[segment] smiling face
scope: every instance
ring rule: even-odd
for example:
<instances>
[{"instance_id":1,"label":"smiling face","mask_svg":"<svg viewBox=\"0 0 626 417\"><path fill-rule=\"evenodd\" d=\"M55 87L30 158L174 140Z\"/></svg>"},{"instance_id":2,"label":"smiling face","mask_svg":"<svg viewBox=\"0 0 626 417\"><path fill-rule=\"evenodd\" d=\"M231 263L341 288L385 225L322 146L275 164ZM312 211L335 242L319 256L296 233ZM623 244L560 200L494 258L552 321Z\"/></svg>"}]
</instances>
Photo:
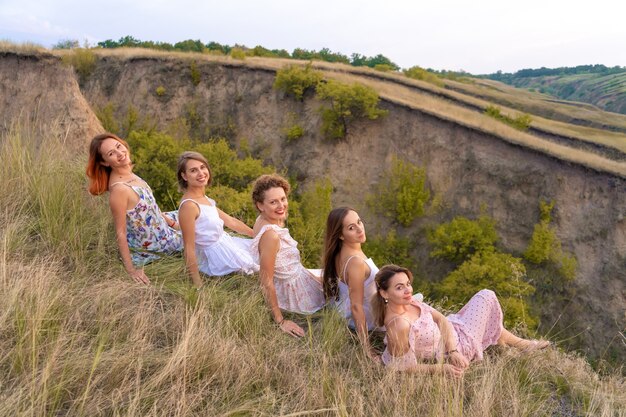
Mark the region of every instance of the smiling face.
<instances>
[{"instance_id":1,"label":"smiling face","mask_svg":"<svg viewBox=\"0 0 626 417\"><path fill-rule=\"evenodd\" d=\"M99 151L102 159L101 165L109 167L113 169L115 168L127 166L132 164L130 156L130 151L120 142L112 138L107 138L101 142Z\"/></svg>"},{"instance_id":2,"label":"smiling face","mask_svg":"<svg viewBox=\"0 0 626 417\"><path fill-rule=\"evenodd\" d=\"M407 274L403 272L398 272L389 279L387 290L381 289L380 293L382 297L388 300L389 304L404 305L410 304L412 297L412 290L411 280Z\"/></svg>"},{"instance_id":3,"label":"smiling face","mask_svg":"<svg viewBox=\"0 0 626 417\"><path fill-rule=\"evenodd\" d=\"M263 195L263 200L260 202L256 202L257 209L260 211L262 217L271 223L281 225L283 224L287 217L288 211L288 202L285 190L281 187L274 187L266 190Z\"/></svg>"},{"instance_id":4,"label":"smiling face","mask_svg":"<svg viewBox=\"0 0 626 417\"><path fill-rule=\"evenodd\" d=\"M366 237L364 224L357 212L350 210L343 219L342 224L342 229L340 239L346 244L360 243L361 244L366 241Z\"/></svg>"},{"instance_id":5,"label":"smiling face","mask_svg":"<svg viewBox=\"0 0 626 417\"><path fill-rule=\"evenodd\" d=\"M209 168L204 162L192 159L187 160L184 172L181 173L182 178L187 182L187 187L206 187L211 179Z\"/></svg>"}]
</instances>

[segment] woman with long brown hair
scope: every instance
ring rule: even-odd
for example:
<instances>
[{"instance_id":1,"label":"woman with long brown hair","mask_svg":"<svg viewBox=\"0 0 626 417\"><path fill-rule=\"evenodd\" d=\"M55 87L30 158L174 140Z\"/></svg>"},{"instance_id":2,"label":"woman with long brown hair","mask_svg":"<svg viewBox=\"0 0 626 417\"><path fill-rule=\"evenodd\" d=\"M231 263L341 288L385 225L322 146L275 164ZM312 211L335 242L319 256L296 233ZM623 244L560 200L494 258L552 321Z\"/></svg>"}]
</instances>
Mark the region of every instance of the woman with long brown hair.
<instances>
[{"instance_id":1,"label":"woman with long brown hair","mask_svg":"<svg viewBox=\"0 0 626 417\"><path fill-rule=\"evenodd\" d=\"M371 311L370 301L376 290L374 279L378 269L373 260L365 255L362 249L362 245L366 240L365 226L363 221L355 210L349 207L339 207L332 210L328 215L325 234L323 258L323 284L326 300L337 308L348 321L349 327L355 329L358 337L363 346L371 357L376 356L369 344L368 331L385 329L377 326ZM415 294L420 300L421 294Z\"/></svg>"},{"instance_id":2,"label":"woman with long brown hair","mask_svg":"<svg viewBox=\"0 0 626 417\"><path fill-rule=\"evenodd\" d=\"M89 156L86 173L89 178L89 192L93 195L100 195L108 191L110 208L113 216L117 242L121 259L127 272L135 281L146 284L150 282L142 267L164 254L171 254L182 250L182 239L179 231L175 229L177 220L163 216L147 183L134 173L129 146L124 140L111 133L104 133L92 138L89 149Z\"/></svg>"},{"instance_id":3,"label":"woman with long brown hair","mask_svg":"<svg viewBox=\"0 0 626 417\"><path fill-rule=\"evenodd\" d=\"M492 345L510 346L527 352L545 348L550 345L550 341L521 339L504 328L502 311L494 291L484 289L475 294L458 313L445 316L435 309L412 298L412 275L409 269L394 265L387 265L382 267L375 277L377 291L372 300L373 313L377 324L386 326L386 348L382 355L383 363L396 369L415 372L440 372L459 377L473 360L481 360L485 349ZM428 361L436 363L424 363Z\"/></svg>"}]
</instances>

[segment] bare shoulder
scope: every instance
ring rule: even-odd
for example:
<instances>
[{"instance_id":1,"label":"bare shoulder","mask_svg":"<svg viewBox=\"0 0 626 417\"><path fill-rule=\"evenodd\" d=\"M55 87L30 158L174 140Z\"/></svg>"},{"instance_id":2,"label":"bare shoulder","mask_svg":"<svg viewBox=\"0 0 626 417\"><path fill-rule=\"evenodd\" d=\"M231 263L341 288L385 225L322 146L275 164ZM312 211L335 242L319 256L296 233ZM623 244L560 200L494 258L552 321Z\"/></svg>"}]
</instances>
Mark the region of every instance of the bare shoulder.
<instances>
[{"instance_id":1,"label":"bare shoulder","mask_svg":"<svg viewBox=\"0 0 626 417\"><path fill-rule=\"evenodd\" d=\"M369 267L365 261L361 256L348 256L343 263L343 268L345 272L343 278L344 282L349 285L355 283L364 281L369 274Z\"/></svg>"}]
</instances>

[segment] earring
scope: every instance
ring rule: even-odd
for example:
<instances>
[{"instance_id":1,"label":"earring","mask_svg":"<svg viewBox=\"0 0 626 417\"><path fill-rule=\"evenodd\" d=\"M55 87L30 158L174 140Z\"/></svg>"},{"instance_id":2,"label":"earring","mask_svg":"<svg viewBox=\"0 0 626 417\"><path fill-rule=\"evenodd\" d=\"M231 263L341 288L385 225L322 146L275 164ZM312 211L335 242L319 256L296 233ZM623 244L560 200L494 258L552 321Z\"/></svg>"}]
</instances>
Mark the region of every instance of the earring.
<instances>
[{"instance_id":1,"label":"earring","mask_svg":"<svg viewBox=\"0 0 626 417\"><path fill-rule=\"evenodd\" d=\"M387 304L388 304L388 299L384 298L384 303Z\"/></svg>"}]
</instances>

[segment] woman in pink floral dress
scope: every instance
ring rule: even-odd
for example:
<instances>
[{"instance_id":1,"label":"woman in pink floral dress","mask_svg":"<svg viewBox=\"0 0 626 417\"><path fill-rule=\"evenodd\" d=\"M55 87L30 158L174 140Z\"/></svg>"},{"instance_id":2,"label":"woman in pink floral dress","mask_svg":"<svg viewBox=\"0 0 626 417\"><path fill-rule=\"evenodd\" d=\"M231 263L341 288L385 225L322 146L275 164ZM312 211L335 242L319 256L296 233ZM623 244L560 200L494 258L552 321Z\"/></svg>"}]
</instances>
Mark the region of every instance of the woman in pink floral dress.
<instances>
[{"instance_id":1,"label":"woman in pink floral dress","mask_svg":"<svg viewBox=\"0 0 626 417\"><path fill-rule=\"evenodd\" d=\"M387 330L385 350L381 358L385 364L399 370L433 372L443 372L450 375L460 376L473 360L482 360L484 350L491 345L511 346L526 351L541 349L550 345L548 341L522 339L514 335L504 328L502 310L494 292L489 290L482 290L475 294L459 312L445 317L435 309L412 298L412 274L408 269L394 265L388 265L381 268L375 278L377 291L372 300L374 315L378 325L385 325ZM434 363L423 363L428 360Z\"/></svg>"},{"instance_id":2,"label":"woman in pink floral dress","mask_svg":"<svg viewBox=\"0 0 626 417\"><path fill-rule=\"evenodd\" d=\"M323 307L325 303L321 281L321 270L308 270L301 264L297 243L290 235L285 223L288 212L288 202L287 198L290 188L289 183L278 174L260 176L253 185L252 199L259 213L253 229L255 235L250 248L253 257L260 267L260 277L262 290L275 322L282 331L296 337L304 336L304 330L293 321L285 319L281 310L305 314L313 313Z\"/></svg>"}]
</instances>

